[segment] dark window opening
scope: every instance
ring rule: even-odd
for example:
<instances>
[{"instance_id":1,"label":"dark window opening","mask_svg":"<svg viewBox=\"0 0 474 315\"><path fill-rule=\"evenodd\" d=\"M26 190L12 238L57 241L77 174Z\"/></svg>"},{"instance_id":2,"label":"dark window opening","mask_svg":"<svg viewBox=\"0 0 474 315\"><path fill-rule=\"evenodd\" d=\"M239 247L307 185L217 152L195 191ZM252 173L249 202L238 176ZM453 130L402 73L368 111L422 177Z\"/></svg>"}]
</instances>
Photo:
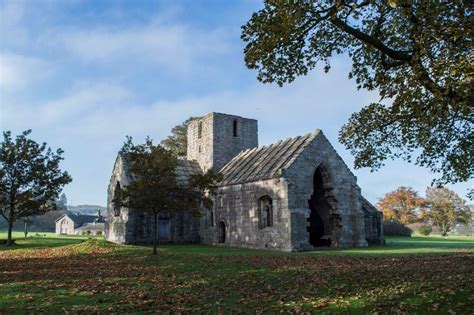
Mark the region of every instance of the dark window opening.
<instances>
[{"instance_id":1,"label":"dark window opening","mask_svg":"<svg viewBox=\"0 0 474 315\"><path fill-rule=\"evenodd\" d=\"M226 226L224 222L222 221L220 221L218 227L218 243L225 243L226 239Z\"/></svg>"},{"instance_id":2,"label":"dark window opening","mask_svg":"<svg viewBox=\"0 0 474 315\"><path fill-rule=\"evenodd\" d=\"M234 120L233 123L233 136L236 137L238 136L238 124L237 120Z\"/></svg>"},{"instance_id":3,"label":"dark window opening","mask_svg":"<svg viewBox=\"0 0 474 315\"><path fill-rule=\"evenodd\" d=\"M178 237L182 238L184 235L184 216L183 214L179 214L177 218L178 218Z\"/></svg>"},{"instance_id":4,"label":"dark window opening","mask_svg":"<svg viewBox=\"0 0 474 315\"><path fill-rule=\"evenodd\" d=\"M198 125L198 138L201 138L202 136L202 122L199 122Z\"/></svg>"},{"instance_id":5,"label":"dark window opening","mask_svg":"<svg viewBox=\"0 0 474 315\"><path fill-rule=\"evenodd\" d=\"M273 206L271 197L267 196L264 196L258 199L258 211L259 227L262 229L266 227L270 227L273 226Z\"/></svg>"}]
</instances>

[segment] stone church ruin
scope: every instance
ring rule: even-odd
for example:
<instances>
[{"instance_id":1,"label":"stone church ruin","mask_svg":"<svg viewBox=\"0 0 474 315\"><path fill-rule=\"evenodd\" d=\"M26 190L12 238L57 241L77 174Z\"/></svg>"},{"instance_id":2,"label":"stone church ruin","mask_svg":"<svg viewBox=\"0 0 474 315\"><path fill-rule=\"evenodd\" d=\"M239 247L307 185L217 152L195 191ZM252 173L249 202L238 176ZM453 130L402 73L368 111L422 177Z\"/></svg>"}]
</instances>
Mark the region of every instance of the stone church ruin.
<instances>
[{"instance_id":1,"label":"stone church ruin","mask_svg":"<svg viewBox=\"0 0 474 315\"><path fill-rule=\"evenodd\" d=\"M321 246L340 247L356 247L383 243L382 214L362 196L355 177L320 130L301 136L279 141L274 144L258 147L258 129L256 120L220 113L212 113L191 122L188 128L188 139L187 158L180 160L176 172L177 179L184 180L191 175L212 169L223 173L223 179L214 198L214 208L204 212L199 220L186 213L170 216L163 214L159 217L158 236L159 242L218 244L231 246L292 251L310 250ZM108 190L108 219L105 230L107 240L123 244L138 244L152 242L152 218L146 214L125 208L115 209L111 201L118 190L130 181L126 158L119 154L115 162Z\"/></svg>"}]
</instances>

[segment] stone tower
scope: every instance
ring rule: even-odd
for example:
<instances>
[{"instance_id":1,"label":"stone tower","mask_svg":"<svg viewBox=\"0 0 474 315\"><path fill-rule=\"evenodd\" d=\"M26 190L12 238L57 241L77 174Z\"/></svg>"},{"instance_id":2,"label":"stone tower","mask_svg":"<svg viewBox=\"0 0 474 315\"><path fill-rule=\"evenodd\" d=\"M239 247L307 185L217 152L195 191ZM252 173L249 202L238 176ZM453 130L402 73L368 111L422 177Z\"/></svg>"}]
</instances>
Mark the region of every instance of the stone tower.
<instances>
[{"instance_id":1,"label":"stone tower","mask_svg":"<svg viewBox=\"0 0 474 315\"><path fill-rule=\"evenodd\" d=\"M187 159L197 161L204 172L210 169L218 171L229 161L239 153L244 150L258 146L258 133L257 120L245 118L238 116L216 113L210 113L210 114L192 121L188 127L187 142Z\"/></svg>"}]
</instances>

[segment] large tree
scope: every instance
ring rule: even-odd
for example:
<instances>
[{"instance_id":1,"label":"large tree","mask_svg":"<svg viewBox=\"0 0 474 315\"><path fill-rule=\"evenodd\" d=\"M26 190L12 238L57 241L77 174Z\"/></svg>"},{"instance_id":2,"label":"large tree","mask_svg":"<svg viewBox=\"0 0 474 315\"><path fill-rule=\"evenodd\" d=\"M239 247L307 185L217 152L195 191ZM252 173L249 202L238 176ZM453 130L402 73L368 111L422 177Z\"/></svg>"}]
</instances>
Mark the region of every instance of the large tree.
<instances>
[{"instance_id":1,"label":"large tree","mask_svg":"<svg viewBox=\"0 0 474 315\"><path fill-rule=\"evenodd\" d=\"M220 174L216 174L211 171L203 175L199 174L193 175L186 179L178 178L176 172L179 161L175 154L159 145L154 145L151 139L147 138L145 144L135 145L129 136L120 151L125 156L129 163L129 170L132 181L126 186L121 188L119 192L115 194L113 201L115 207L126 207L138 211L143 211L151 214L153 218L153 254L157 254L157 240L158 214L171 216L179 212L189 212L196 216L201 215L201 208L212 208L212 201L210 197L214 192L221 177Z\"/></svg>"},{"instance_id":2,"label":"large tree","mask_svg":"<svg viewBox=\"0 0 474 315\"><path fill-rule=\"evenodd\" d=\"M196 117L191 117L184 121L183 123L172 128L170 136L165 139L161 141L161 145L165 148L169 150L177 156L180 157L186 157L187 151L187 130L189 125L192 120L196 119Z\"/></svg>"},{"instance_id":3,"label":"large tree","mask_svg":"<svg viewBox=\"0 0 474 315\"><path fill-rule=\"evenodd\" d=\"M471 210L464 200L455 193L455 192L444 187L438 188L427 188L426 193L426 211L424 212L424 216L440 228L443 236L446 236L448 233L457 223L467 225L471 223L472 215Z\"/></svg>"},{"instance_id":4,"label":"large tree","mask_svg":"<svg viewBox=\"0 0 474 315\"><path fill-rule=\"evenodd\" d=\"M8 227L8 234L7 245L12 245L12 233L13 225L18 219L43 214L56 208L56 201L64 186L72 181L68 173L60 169L63 151L59 149L54 152L46 143L40 144L28 138L32 130L27 130L13 140L10 130L3 133L3 141L0 145L0 215L6 220Z\"/></svg>"},{"instance_id":5,"label":"large tree","mask_svg":"<svg viewBox=\"0 0 474 315\"><path fill-rule=\"evenodd\" d=\"M325 71L329 70L331 57L336 54L347 53L352 60L352 70L348 75L356 79L357 87L380 92L380 102L369 104L351 117L341 130L339 139L355 157L355 168L369 167L375 170L382 166L387 158L403 158L409 162L416 156L415 164L427 167L438 174L438 183L468 181L474 174L474 125L473 89L474 67L472 51L474 27L473 1L345 1L341 0L297 1L266 0L263 9L253 14L250 20L242 28L242 39L247 43L245 49L245 61L248 68L258 70L258 79L264 83L275 82L280 85L294 80L297 76L305 75L321 60L325 65Z\"/></svg>"},{"instance_id":6,"label":"large tree","mask_svg":"<svg viewBox=\"0 0 474 315\"><path fill-rule=\"evenodd\" d=\"M377 206L383 212L384 220L395 220L405 224L415 223L418 219L417 216L417 212L424 204L424 199L418 196L418 193L410 187L405 187L401 186L394 191L388 193L378 201Z\"/></svg>"}]
</instances>

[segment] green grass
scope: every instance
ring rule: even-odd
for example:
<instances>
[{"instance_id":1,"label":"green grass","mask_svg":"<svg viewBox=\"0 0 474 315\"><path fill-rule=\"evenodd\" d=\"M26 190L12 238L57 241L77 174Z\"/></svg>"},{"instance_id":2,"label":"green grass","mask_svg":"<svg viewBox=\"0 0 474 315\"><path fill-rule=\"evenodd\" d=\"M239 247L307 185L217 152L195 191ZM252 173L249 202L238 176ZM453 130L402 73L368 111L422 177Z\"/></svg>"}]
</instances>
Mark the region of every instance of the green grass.
<instances>
[{"instance_id":1,"label":"green grass","mask_svg":"<svg viewBox=\"0 0 474 315\"><path fill-rule=\"evenodd\" d=\"M8 247L0 244L0 251L5 250L29 249L44 248L50 248L64 246L74 244L78 244L91 237L90 236L74 235L56 235L55 233L47 232L29 232L28 236L26 239L23 232L14 231L11 238L15 239L15 245ZM0 239L4 240L7 239L7 231L0 231Z\"/></svg>"},{"instance_id":2,"label":"green grass","mask_svg":"<svg viewBox=\"0 0 474 315\"><path fill-rule=\"evenodd\" d=\"M17 233L18 244L8 249L0 245L0 313L113 312L117 313L166 312L235 312L313 312L363 314L370 313L447 313L451 310L459 314L474 313L474 237L387 237L385 246L354 249L323 249L310 252L294 253L200 245L159 245L159 255L152 256L150 247L112 245L100 238L88 239L82 236L65 237L48 233L46 237L19 238ZM0 239L6 236L0 233Z\"/></svg>"}]
</instances>

